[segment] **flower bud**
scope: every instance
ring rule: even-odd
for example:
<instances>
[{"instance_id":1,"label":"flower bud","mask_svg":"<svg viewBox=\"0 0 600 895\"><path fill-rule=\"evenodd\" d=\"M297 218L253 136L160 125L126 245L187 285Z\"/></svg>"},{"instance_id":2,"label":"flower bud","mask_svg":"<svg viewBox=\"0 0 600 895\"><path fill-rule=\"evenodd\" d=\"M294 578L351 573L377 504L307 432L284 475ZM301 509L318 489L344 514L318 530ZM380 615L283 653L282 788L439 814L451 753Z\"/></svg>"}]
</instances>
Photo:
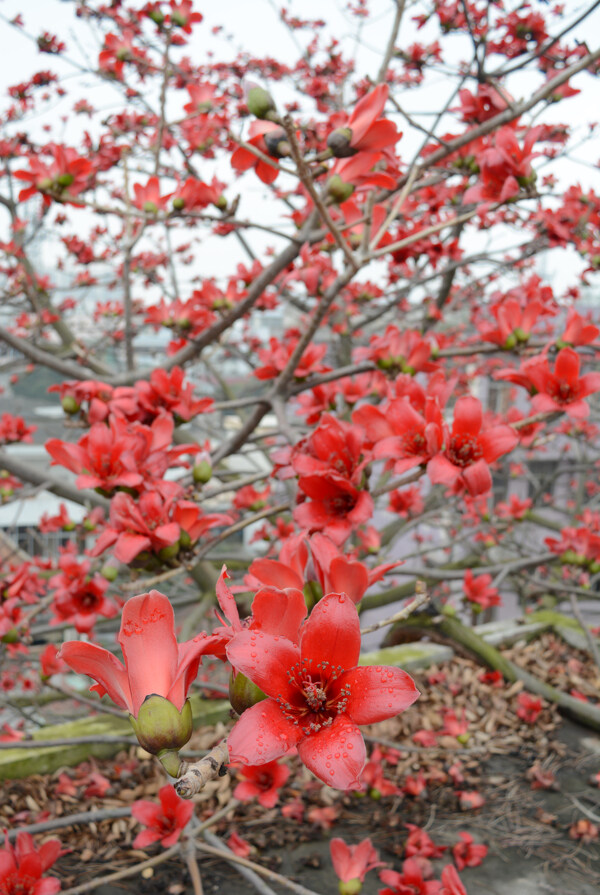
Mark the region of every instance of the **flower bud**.
<instances>
[{"instance_id":1,"label":"flower bud","mask_svg":"<svg viewBox=\"0 0 600 895\"><path fill-rule=\"evenodd\" d=\"M514 334L518 342L527 342L530 338L531 334L525 331L520 327L518 327L514 330Z\"/></svg>"},{"instance_id":2,"label":"flower bud","mask_svg":"<svg viewBox=\"0 0 600 895\"><path fill-rule=\"evenodd\" d=\"M171 20L174 25L178 26L183 28L187 26L188 22L188 17L178 10L174 10L171 15Z\"/></svg>"},{"instance_id":3,"label":"flower bud","mask_svg":"<svg viewBox=\"0 0 600 895\"><path fill-rule=\"evenodd\" d=\"M80 409L80 405L72 395L65 395L62 400L61 403L62 408L67 414L72 415L76 414Z\"/></svg>"},{"instance_id":4,"label":"flower bud","mask_svg":"<svg viewBox=\"0 0 600 895\"><path fill-rule=\"evenodd\" d=\"M143 210L146 213L151 214L155 214L158 212L158 208L156 204L149 200L144 203Z\"/></svg>"},{"instance_id":5,"label":"flower bud","mask_svg":"<svg viewBox=\"0 0 600 895\"><path fill-rule=\"evenodd\" d=\"M286 138L285 130L281 129L268 132L262 135L269 154L276 158L281 158L288 157L291 153L290 145Z\"/></svg>"},{"instance_id":6,"label":"flower bud","mask_svg":"<svg viewBox=\"0 0 600 895\"><path fill-rule=\"evenodd\" d=\"M246 98L246 103L251 114L259 119L270 120L272 115L277 110L273 99L267 90L259 86L253 86L248 90Z\"/></svg>"},{"instance_id":7,"label":"flower bud","mask_svg":"<svg viewBox=\"0 0 600 895\"><path fill-rule=\"evenodd\" d=\"M163 24L165 20L165 16L160 9L152 9L147 12L148 17L153 21L159 26Z\"/></svg>"},{"instance_id":8,"label":"flower bud","mask_svg":"<svg viewBox=\"0 0 600 895\"><path fill-rule=\"evenodd\" d=\"M193 729L192 709L188 699L185 703L180 713L176 707L170 700L156 694L152 694L146 697L139 710L137 718L129 715L130 720L139 743L145 750L154 755L180 750L189 740Z\"/></svg>"},{"instance_id":9,"label":"flower bud","mask_svg":"<svg viewBox=\"0 0 600 895\"><path fill-rule=\"evenodd\" d=\"M160 549L157 554L159 559L163 562L167 562L177 557L180 548L180 544L178 539L174 544L166 546Z\"/></svg>"},{"instance_id":10,"label":"flower bud","mask_svg":"<svg viewBox=\"0 0 600 895\"><path fill-rule=\"evenodd\" d=\"M182 211L185 206L185 200L181 197L177 197L172 200L173 209L177 211Z\"/></svg>"},{"instance_id":11,"label":"flower bud","mask_svg":"<svg viewBox=\"0 0 600 895\"><path fill-rule=\"evenodd\" d=\"M212 466L209 460L201 460L195 464L192 470L192 475L194 482L204 484L211 480L212 474Z\"/></svg>"},{"instance_id":12,"label":"flower bud","mask_svg":"<svg viewBox=\"0 0 600 895\"><path fill-rule=\"evenodd\" d=\"M267 698L265 693L255 684L239 671L231 674L229 682L229 695L230 703L235 712L240 715L247 709Z\"/></svg>"},{"instance_id":13,"label":"flower bud","mask_svg":"<svg viewBox=\"0 0 600 895\"><path fill-rule=\"evenodd\" d=\"M327 145L335 158L345 158L350 157L356 154L357 150L350 146L350 142L353 136L351 128L347 127L342 127L336 129L330 133L327 139Z\"/></svg>"},{"instance_id":14,"label":"flower bud","mask_svg":"<svg viewBox=\"0 0 600 895\"><path fill-rule=\"evenodd\" d=\"M354 191L354 186L351 184L344 181L338 174L334 174L329 179L327 183L327 193L334 203L339 204L350 198Z\"/></svg>"},{"instance_id":15,"label":"flower bud","mask_svg":"<svg viewBox=\"0 0 600 895\"><path fill-rule=\"evenodd\" d=\"M70 173L64 173L59 175L56 179L56 183L62 188L66 188L72 185L74 181L74 175Z\"/></svg>"},{"instance_id":16,"label":"flower bud","mask_svg":"<svg viewBox=\"0 0 600 895\"><path fill-rule=\"evenodd\" d=\"M115 581L118 575L118 568L108 564L106 564L101 567L100 573L107 581L111 582Z\"/></svg>"}]
</instances>

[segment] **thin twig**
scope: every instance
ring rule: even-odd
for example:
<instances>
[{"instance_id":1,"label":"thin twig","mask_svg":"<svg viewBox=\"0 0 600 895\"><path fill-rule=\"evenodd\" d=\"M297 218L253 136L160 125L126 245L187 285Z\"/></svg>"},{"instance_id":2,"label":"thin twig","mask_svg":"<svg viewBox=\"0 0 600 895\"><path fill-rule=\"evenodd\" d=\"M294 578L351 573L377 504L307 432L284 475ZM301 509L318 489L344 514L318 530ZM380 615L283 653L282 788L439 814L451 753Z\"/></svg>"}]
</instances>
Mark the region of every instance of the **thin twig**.
<instances>
[{"instance_id":1,"label":"thin twig","mask_svg":"<svg viewBox=\"0 0 600 895\"><path fill-rule=\"evenodd\" d=\"M425 582L421 580L417 580L415 586L416 597L410 603L401 610L388 618L374 623L361 629L361 634L371 633L382 628L406 619L418 609L429 601L429 596Z\"/></svg>"},{"instance_id":2,"label":"thin twig","mask_svg":"<svg viewBox=\"0 0 600 895\"><path fill-rule=\"evenodd\" d=\"M160 854L152 858L106 876L94 878L74 887L61 891L61 895L85 895L90 891L104 885L135 876L147 869L155 867L169 860L173 857L181 852L181 846L179 843Z\"/></svg>"},{"instance_id":3,"label":"thin twig","mask_svg":"<svg viewBox=\"0 0 600 895\"><path fill-rule=\"evenodd\" d=\"M353 268L355 272L359 270L359 265L347 243L339 231L315 187L311 172L305 162L296 138L295 127L289 114L283 118L282 123L288 139L293 159L296 165L299 178L309 194L323 222L330 232L338 246L342 251L348 264Z\"/></svg>"},{"instance_id":4,"label":"thin twig","mask_svg":"<svg viewBox=\"0 0 600 895\"><path fill-rule=\"evenodd\" d=\"M206 845L202 843L198 843L197 848L206 853L249 869L286 888L299 895L319 895L319 894L281 875L247 859L239 857L232 852L217 837L205 831L204 836L208 842L214 843L214 845Z\"/></svg>"}]
</instances>

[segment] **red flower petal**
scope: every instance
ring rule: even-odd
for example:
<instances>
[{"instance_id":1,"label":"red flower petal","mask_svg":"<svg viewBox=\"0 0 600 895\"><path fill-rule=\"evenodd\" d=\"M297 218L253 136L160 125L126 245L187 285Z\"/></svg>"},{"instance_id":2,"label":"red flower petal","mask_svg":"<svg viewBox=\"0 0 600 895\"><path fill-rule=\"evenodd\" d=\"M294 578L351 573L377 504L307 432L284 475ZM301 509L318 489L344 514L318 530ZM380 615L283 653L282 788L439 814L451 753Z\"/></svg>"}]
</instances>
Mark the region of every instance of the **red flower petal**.
<instances>
[{"instance_id":1,"label":"red flower petal","mask_svg":"<svg viewBox=\"0 0 600 895\"><path fill-rule=\"evenodd\" d=\"M578 353L572 349L567 347L562 349L557 355L554 369L555 377L559 380L563 380L572 385L579 379L580 359Z\"/></svg>"},{"instance_id":2,"label":"red flower petal","mask_svg":"<svg viewBox=\"0 0 600 895\"><path fill-rule=\"evenodd\" d=\"M325 727L300 742L298 746L299 756L304 764L320 779L328 785L341 790L356 789L361 788L360 778L366 759L366 751L364 741L358 727L345 716L340 714L330 727Z\"/></svg>"},{"instance_id":3,"label":"red flower petal","mask_svg":"<svg viewBox=\"0 0 600 895\"><path fill-rule=\"evenodd\" d=\"M353 669L358 663L361 642L360 625L357 610L350 598L344 594L328 594L317 603L303 629L300 642L300 651L303 659L315 668L326 658L332 668Z\"/></svg>"},{"instance_id":4,"label":"red flower petal","mask_svg":"<svg viewBox=\"0 0 600 895\"><path fill-rule=\"evenodd\" d=\"M228 736L228 744L231 762L239 761L245 764L260 765L281 757L293 746L297 745L299 739L302 734L298 725L286 718L274 699L267 699L251 707L244 712Z\"/></svg>"},{"instance_id":5,"label":"red flower petal","mask_svg":"<svg viewBox=\"0 0 600 895\"><path fill-rule=\"evenodd\" d=\"M340 682L340 686L349 684L350 690L347 711L348 716L358 725L374 723L393 717L405 710L416 701L420 694L412 678L400 668L368 666L357 668L346 673Z\"/></svg>"},{"instance_id":6,"label":"red flower petal","mask_svg":"<svg viewBox=\"0 0 600 895\"><path fill-rule=\"evenodd\" d=\"M300 661L300 654L297 646L289 640L257 630L245 630L235 635L227 646L227 657L234 668L244 674L269 696L276 698L281 696L287 701L292 701L295 691L289 684L289 671ZM256 763L248 760L249 764Z\"/></svg>"},{"instance_id":7,"label":"red flower petal","mask_svg":"<svg viewBox=\"0 0 600 895\"><path fill-rule=\"evenodd\" d=\"M369 573L365 565L357 561L351 560L344 556L337 556L331 562L328 572L328 579L329 585L334 591L346 593L355 604L359 602L369 586Z\"/></svg>"},{"instance_id":8,"label":"red flower petal","mask_svg":"<svg viewBox=\"0 0 600 895\"><path fill-rule=\"evenodd\" d=\"M470 434L476 436L479 434L482 424L482 406L479 400L470 396L465 396L457 400L455 409L453 426L452 430L453 434Z\"/></svg>"},{"instance_id":9,"label":"red flower petal","mask_svg":"<svg viewBox=\"0 0 600 895\"><path fill-rule=\"evenodd\" d=\"M295 643L298 643L300 626L306 616L307 608L302 591L294 587L283 590L266 587L258 591L252 604L252 611L253 621L251 625L252 629L259 629L266 633L280 636Z\"/></svg>"},{"instance_id":10,"label":"red flower petal","mask_svg":"<svg viewBox=\"0 0 600 895\"><path fill-rule=\"evenodd\" d=\"M492 487L492 479L489 467L484 459L482 459L463 470L463 478L469 492L473 496L484 494L490 491Z\"/></svg>"},{"instance_id":11,"label":"red flower petal","mask_svg":"<svg viewBox=\"0 0 600 895\"><path fill-rule=\"evenodd\" d=\"M452 464L443 454L438 454L430 460L427 465L427 473L430 479L433 484L441 484L452 485L460 475L460 469Z\"/></svg>"},{"instance_id":12,"label":"red flower petal","mask_svg":"<svg viewBox=\"0 0 600 895\"><path fill-rule=\"evenodd\" d=\"M121 646L129 676L133 705L133 713L136 718L140 707L147 695L154 694L166 697L177 675L178 667L178 646L174 631L174 615L172 607L167 597L156 590L131 598L126 602L123 610L120 634L118 640ZM184 702L176 707L181 710Z\"/></svg>"},{"instance_id":13,"label":"red flower petal","mask_svg":"<svg viewBox=\"0 0 600 895\"><path fill-rule=\"evenodd\" d=\"M64 644L59 652L58 657L64 660L75 672L88 675L98 682L89 689L97 691L101 697L107 693L115 704L133 713L133 702L127 673L121 662L110 652L94 644L71 641Z\"/></svg>"},{"instance_id":14,"label":"red flower petal","mask_svg":"<svg viewBox=\"0 0 600 895\"><path fill-rule=\"evenodd\" d=\"M263 583L280 589L291 588L295 588L302 589L305 583L298 573L283 563L278 561L264 558L260 558L253 561L250 566L249 573L257 578Z\"/></svg>"},{"instance_id":15,"label":"red flower petal","mask_svg":"<svg viewBox=\"0 0 600 895\"><path fill-rule=\"evenodd\" d=\"M125 564L129 564L141 552L151 547L151 542L149 538L142 535L136 535L125 532L118 536L114 554L116 559Z\"/></svg>"},{"instance_id":16,"label":"red flower petal","mask_svg":"<svg viewBox=\"0 0 600 895\"><path fill-rule=\"evenodd\" d=\"M479 443L483 450L483 454L485 461L489 463L495 460L499 457L513 450L519 444L519 438L517 433L512 427L501 425L482 432L479 438Z\"/></svg>"}]
</instances>

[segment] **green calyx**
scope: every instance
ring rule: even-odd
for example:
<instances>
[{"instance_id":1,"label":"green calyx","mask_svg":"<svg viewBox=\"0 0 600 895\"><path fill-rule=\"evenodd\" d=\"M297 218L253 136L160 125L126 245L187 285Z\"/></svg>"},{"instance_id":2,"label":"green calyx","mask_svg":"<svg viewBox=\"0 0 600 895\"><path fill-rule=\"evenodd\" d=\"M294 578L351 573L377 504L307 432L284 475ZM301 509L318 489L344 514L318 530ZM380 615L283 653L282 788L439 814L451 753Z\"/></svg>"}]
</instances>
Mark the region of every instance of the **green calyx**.
<instances>
[{"instance_id":1,"label":"green calyx","mask_svg":"<svg viewBox=\"0 0 600 895\"><path fill-rule=\"evenodd\" d=\"M183 747L190 739L193 728L193 722L191 704L187 699L180 712L170 700L156 694L152 694L146 697L139 710L137 717L129 716L130 720L139 743L149 753L160 756L166 752L175 752Z\"/></svg>"},{"instance_id":2,"label":"green calyx","mask_svg":"<svg viewBox=\"0 0 600 895\"><path fill-rule=\"evenodd\" d=\"M235 712L240 715L247 709L267 698L265 693L255 684L240 672L230 675L229 688L229 695L230 703Z\"/></svg>"},{"instance_id":3,"label":"green calyx","mask_svg":"<svg viewBox=\"0 0 600 895\"><path fill-rule=\"evenodd\" d=\"M362 883L359 878L355 878L347 881L340 880L338 884L338 888L340 895L358 895L362 889Z\"/></svg>"}]
</instances>

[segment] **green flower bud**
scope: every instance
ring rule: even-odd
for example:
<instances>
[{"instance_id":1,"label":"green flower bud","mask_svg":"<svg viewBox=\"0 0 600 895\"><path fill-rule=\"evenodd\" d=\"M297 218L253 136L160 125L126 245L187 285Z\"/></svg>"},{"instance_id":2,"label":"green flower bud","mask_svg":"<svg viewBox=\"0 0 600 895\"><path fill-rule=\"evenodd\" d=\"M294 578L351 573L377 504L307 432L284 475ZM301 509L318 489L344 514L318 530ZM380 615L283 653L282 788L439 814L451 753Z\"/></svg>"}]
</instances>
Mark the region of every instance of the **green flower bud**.
<instances>
[{"instance_id":1,"label":"green flower bud","mask_svg":"<svg viewBox=\"0 0 600 895\"><path fill-rule=\"evenodd\" d=\"M235 712L240 715L247 709L267 698L265 693L255 684L240 672L231 675L229 682L229 695L230 703Z\"/></svg>"},{"instance_id":2,"label":"green flower bud","mask_svg":"<svg viewBox=\"0 0 600 895\"><path fill-rule=\"evenodd\" d=\"M38 188L43 191L47 191L52 189L54 184L53 180L47 177L42 179L36 184Z\"/></svg>"},{"instance_id":3,"label":"green flower bud","mask_svg":"<svg viewBox=\"0 0 600 895\"><path fill-rule=\"evenodd\" d=\"M192 474L194 482L203 484L209 482L212 476L212 466L209 460L202 460L195 464L192 470Z\"/></svg>"},{"instance_id":4,"label":"green flower bud","mask_svg":"<svg viewBox=\"0 0 600 895\"><path fill-rule=\"evenodd\" d=\"M185 201L184 199L180 197L176 197L172 202L173 208L178 211L182 210L185 206Z\"/></svg>"},{"instance_id":5,"label":"green flower bud","mask_svg":"<svg viewBox=\"0 0 600 895\"><path fill-rule=\"evenodd\" d=\"M177 557L180 548L180 544L179 540L173 544L162 548L157 554L159 559L163 562L167 562Z\"/></svg>"},{"instance_id":6,"label":"green flower bud","mask_svg":"<svg viewBox=\"0 0 600 895\"><path fill-rule=\"evenodd\" d=\"M137 718L129 715L130 720L139 743L145 750L154 755L179 750L188 742L192 734L193 724L191 705L187 699L180 713L176 707L170 700L156 694L152 694L146 697L139 710Z\"/></svg>"},{"instance_id":7,"label":"green flower bud","mask_svg":"<svg viewBox=\"0 0 600 895\"><path fill-rule=\"evenodd\" d=\"M171 20L173 24L180 27L184 27L188 24L188 20L186 16L184 16L180 11L174 10L171 15Z\"/></svg>"},{"instance_id":8,"label":"green flower bud","mask_svg":"<svg viewBox=\"0 0 600 895\"><path fill-rule=\"evenodd\" d=\"M66 188L70 186L74 181L74 175L70 173L63 173L56 178L56 183L62 188Z\"/></svg>"},{"instance_id":9,"label":"green flower bud","mask_svg":"<svg viewBox=\"0 0 600 895\"><path fill-rule=\"evenodd\" d=\"M61 403L62 408L67 414L72 415L76 414L80 410L80 406L74 397L69 395L65 395L62 400Z\"/></svg>"},{"instance_id":10,"label":"green flower bud","mask_svg":"<svg viewBox=\"0 0 600 895\"><path fill-rule=\"evenodd\" d=\"M339 204L350 198L354 191L354 186L351 184L344 181L338 174L334 174L329 179L327 183L327 193L334 203Z\"/></svg>"},{"instance_id":11,"label":"green flower bud","mask_svg":"<svg viewBox=\"0 0 600 895\"><path fill-rule=\"evenodd\" d=\"M156 214L158 211L158 207L154 202L150 201L146 201L143 207L143 211L149 214Z\"/></svg>"},{"instance_id":12,"label":"green flower bud","mask_svg":"<svg viewBox=\"0 0 600 895\"><path fill-rule=\"evenodd\" d=\"M163 24L165 19L164 15L160 9L153 9L155 10L150 10L147 14L149 18L155 22L159 26Z\"/></svg>"},{"instance_id":13,"label":"green flower bud","mask_svg":"<svg viewBox=\"0 0 600 895\"><path fill-rule=\"evenodd\" d=\"M274 101L268 91L259 86L254 86L247 92L246 101L250 113L259 119L270 120L276 109Z\"/></svg>"},{"instance_id":14,"label":"green flower bud","mask_svg":"<svg viewBox=\"0 0 600 895\"><path fill-rule=\"evenodd\" d=\"M525 331L520 327L518 327L514 330L514 334L518 342L525 342L529 341L531 334Z\"/></svg>"},{"instance_id":15,"label":"green flower bud","mask_svg":"<svg viewBox=\"0 0 600 895\"><path fill-rule=\"evenodd\" d=\"M109 564L106 564L101 567L100 573L104 578L110 582L115 581L118 575L118 568Z\"/></svg>"}]
</instances>

